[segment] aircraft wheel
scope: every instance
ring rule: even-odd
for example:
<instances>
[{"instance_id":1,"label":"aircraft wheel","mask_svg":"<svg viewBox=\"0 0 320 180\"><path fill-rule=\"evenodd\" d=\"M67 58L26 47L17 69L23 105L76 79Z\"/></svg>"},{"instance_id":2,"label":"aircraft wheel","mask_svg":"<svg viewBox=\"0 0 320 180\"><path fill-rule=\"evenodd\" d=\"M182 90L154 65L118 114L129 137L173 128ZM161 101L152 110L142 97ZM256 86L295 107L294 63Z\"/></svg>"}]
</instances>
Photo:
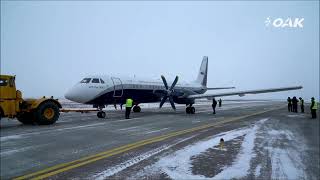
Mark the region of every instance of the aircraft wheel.
<instances>
[{"instance_id":1,"label":"aircraft wheel","mask_svg":"<svg viewBox=\"0 0 320 180\"><path fill-rule=\"evenodd\" d=\"M141 112L141 110L140 106L134 106L133 108L133 112Z\"/></svg>"},{"instance_id":2,"label":"aircraft wheel","mask_svg":"<svg viewBox=\"0 0 320 180\"><path fill-rule=\"evenodd\" d=\"M190 107L186 107L186 113L189 114L191 113L191 111Z\"/></svg>"},{"instance_id":3,"label":"aircraft wheel","mask_svg":"<svg viewBox=\"0 0 320 180\"><path fill-rule=\"evenodd\" d=\"M190 107L190 112L191 114L195 114L195 108L194 107Z\"/></svg>"},{"instance_id":4,"label":"aircraft wheel","mask_svg":"<svg viewBox=\"0 0 320 180\"><path fill-rule=\"evenodd\" d=\"M106 113L104 111L100 111L97 113L97 117L100 118L105 118L106 117Z\"/></svg>"}]
</instances>

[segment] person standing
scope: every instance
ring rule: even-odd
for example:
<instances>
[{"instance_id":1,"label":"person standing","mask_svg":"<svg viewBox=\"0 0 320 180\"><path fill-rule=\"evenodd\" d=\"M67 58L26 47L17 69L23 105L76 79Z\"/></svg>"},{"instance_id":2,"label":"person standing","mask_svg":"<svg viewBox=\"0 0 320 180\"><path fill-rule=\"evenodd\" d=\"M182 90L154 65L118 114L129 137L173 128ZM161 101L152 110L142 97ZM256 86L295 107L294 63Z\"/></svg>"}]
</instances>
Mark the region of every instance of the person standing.
<instances>
[{"instance_id":1,"label":"person standing","mask_svg":"<svg viewBox=\"0 0 320 180\"><path fill-rule=\"evenodd\" d=\"M300 96L299 98L300 102L299 100L300 103L301 113L304 113L304 101Z\"/></svg>"},{"instance_id":2,"label":"person standing","mask_svg":"<svg viewBox=\"0 0 320 180\"><path fill-rule=\"evenodd\" d=\"M316 102L314 97L312 97L311 100L311 107L310 105L311 114L313 119L318 118L316 116L317 106L317 102Z\"/></svg>"},{"instance_id":3,"label":"person standing","mask_svg":"<svg viewBox=\"0 0 320 180\"><path fill-rule=\"evenodd\" d=\"M298 101L296 97L294 96L292 99L292 108L293 112L296 112L297 114L298 102Z\"/></svg>"},{"instance_id":4,"label":"person standing","mask_svg":"<svg viewBox=\"0 0 320 180\"><path fill-rule=\"evenodd\" d=\"M129 99L126 99L126 105L125 118L128 119L130 118L130 114L133 103L133 100L131 98L127 98Z\"/></svg>"},{"instance_id":5,"label":"person standing","mask_svg":"<svg viewBox=\"0 0 320 180\"><path fill-rule=\"evenodd\" d=\"M290 97L289 96L287 100L288 104L288 111L291 112L292 112L292 102Z\"/></svg>"},{"instance_id":6,"label":"person standing","mask_svg":"<svg viewBox=\"0 0 320 180\"><path fill-rule=\"evenodd\" d=\"M217 104L217 100L216 102L215 98L213 98L212 103L213 114L216 114L215 109Z\"/></svg>"},{"instance_id":7,"label":"person standing","mask_svg":"<svg viewBox=\"0 0 320 180\"><path fill-rule=\"evenodd\" d=\"M222 104L222 102L221 97L218 101L219 105L220 108Z\"/></svg>"}]
</instances>

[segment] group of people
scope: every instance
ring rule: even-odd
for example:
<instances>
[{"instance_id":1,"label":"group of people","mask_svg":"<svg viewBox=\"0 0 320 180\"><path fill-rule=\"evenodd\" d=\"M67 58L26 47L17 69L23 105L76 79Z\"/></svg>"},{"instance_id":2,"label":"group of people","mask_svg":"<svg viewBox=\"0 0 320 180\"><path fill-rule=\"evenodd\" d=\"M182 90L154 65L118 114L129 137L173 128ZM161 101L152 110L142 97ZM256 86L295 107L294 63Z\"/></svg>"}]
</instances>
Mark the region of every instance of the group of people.
<instances>
[{"instance_id":1,"label":"group of people","mask_svg":"<svg viewBox=\"0 0 320 180\"><path fill-rule=\"evenodd\" d=\"M299 96L299 101L295 96L292 98L288 97L287 101L288 103L288 111L297 113L298 111L298 102L300 105L301 113L304 113L304 99L300 97ZM126 107L125 118L128 119L129 119L130 114L132 106L133 106L133 100L130 98L129 97L126 101ZM317 108L318 103L316 102L314 97L312 97L311 100L311 105L310 107L312 118L316 118L316 114ZM222 105L222 100L220 99L219 98L218 102L213 97L212 104L213 114L216 114L215 109L217 104L219 104L219 107L223 106Z\"/></svg>"},{"instance_id":2,"label":"group of people","mask_svg":"<svg viewBox=\"0 0 320 180\"><path fill-rule=\"evenodd\" d=\"M304 113L304 99L300 97L299 96L299 101L295 96L291 98L289 96L287 100L288 104L288 110L289 112L293 112L297 113L298 111L298 103L300 104L301 112L302 113ZM311 103L310 107L312 118L316 118L317 104L317 102L316 102L314 97L311 98Z\"/></svg>"}]
</instances>

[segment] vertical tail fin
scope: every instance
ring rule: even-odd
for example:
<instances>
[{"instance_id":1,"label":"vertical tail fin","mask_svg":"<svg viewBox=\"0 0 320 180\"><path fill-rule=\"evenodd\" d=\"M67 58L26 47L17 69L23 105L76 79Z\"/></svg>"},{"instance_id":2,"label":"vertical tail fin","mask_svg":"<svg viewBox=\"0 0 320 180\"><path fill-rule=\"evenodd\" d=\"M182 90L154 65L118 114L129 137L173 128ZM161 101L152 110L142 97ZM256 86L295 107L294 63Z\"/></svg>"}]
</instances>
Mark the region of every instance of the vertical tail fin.
<instances>
[{"instance_id":1,"label":"vertical tail fin","mask_svg":"<svg viewBox=\"0 0 320 180\"><path fill-rule=\"evenodd\" d=\"M208 63L208 57L206 56L204 56L201 64L197 78L195 82L199 84L201 84L201 85L206 87L207 85L207 79Z\"/></svg>"}]
</instances>

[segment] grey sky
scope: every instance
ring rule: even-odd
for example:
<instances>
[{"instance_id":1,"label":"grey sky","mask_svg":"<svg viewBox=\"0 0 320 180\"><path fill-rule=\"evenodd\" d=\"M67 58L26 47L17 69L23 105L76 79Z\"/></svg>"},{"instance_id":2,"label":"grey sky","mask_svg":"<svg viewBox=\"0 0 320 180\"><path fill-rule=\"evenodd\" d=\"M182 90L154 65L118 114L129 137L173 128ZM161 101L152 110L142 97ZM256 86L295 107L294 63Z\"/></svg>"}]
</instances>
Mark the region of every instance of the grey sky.
<instances>
[{"instance_id":1,"label":"grey sky","mask_svg":"<svg viewBox=\"0 0 320 180\"><path fill-rule=\"evenodd\" d=\"M209 56L209 66L208 87L225 86L234 85L239 90L300 85L304 86L304 90L251 96L253 98L284 98L295 95L304 97L309 100L311 96L319 97L319 2L291 2L287 1L279 2L244 2L240 1L232 2L195 2L191 1L183 2L150 2L146 1L130 2L84 1L74 2L70 1L44 2L33 1L29 2L13 2L1 1L1 74L17 74L17 87L23 91L25 97L38 97L44 95L51 95L62 97L65 91L88 74L121 74L140 77L157 77L163 74L169 76L179 75L181 79L188 81L195 79L203 55ZM276 18L304 18L304 28L281 28L267 27L264 23L267 17Z\"/></svg>"}]
</instances>

